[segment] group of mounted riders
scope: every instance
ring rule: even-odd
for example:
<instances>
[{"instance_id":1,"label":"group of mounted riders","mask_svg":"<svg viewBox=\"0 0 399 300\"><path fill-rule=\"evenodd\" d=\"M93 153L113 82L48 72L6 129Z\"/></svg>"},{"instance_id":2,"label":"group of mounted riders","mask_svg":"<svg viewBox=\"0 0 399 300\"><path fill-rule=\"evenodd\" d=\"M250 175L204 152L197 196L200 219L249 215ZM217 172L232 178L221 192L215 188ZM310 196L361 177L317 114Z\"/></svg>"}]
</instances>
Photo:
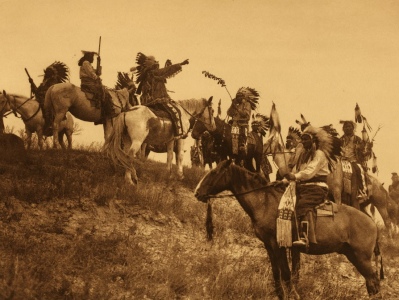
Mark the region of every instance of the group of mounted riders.
<instances>
[{"instance_id":1,"label":"group of mounted riders","mask_svg":"<svg viewBox=\"0 0 399 300\"><path fill-rule=\"evenodd\" d=\"M339 156L344 169L350 169L353 176L347 180L349 186L354 179L357 187L356 196L358 203L367 201L370 197L370 184L367 174L367 161L372 155L372 141L365 137L361 138L355 134L356 123L352 121L342 121L344 136L338 138L336 131L326 127L314 127L308 122L301 123L301 131L296 130L297 140L301 146L291 150L295 155L296 159L291 171L282 178L282 182L296 181L297 215L299 219L308 218L308 214L315 206L324 202L328 195L327 176L331 173L334 162ZM168 59L162 69L154 56L147 56L139 51L136 57L136 66L129 69L136 74L136 81L123 75L118 79L125 79L124 83L119 82L119 88L126 87L141 97L134 97L131 104L139 104L144 105L171 119L177 138L186 138L188 133L182 127L179 108L169 95L166 86L167 80L182 71L182 66L189 63L188 58L180 63L174 64ZM231 128L231 153L230 158L240 165L244 166L244 160L248 152L249 145L258 143L262 144L262 140L270 126L270 119L264 115L252 113L258 108L259 94L255 89L248 87L240 87L236 93L227 112L227 123ZM101 77L100 55L92 51L82 51L83 55L78 62L80 69L81 90L86 93L87 98L92 101L92 105L100 109L104 118L114 113L111 98L106 87L102 84ZM68 79L68 67L57 61L45 70L43 82L37 87L28 73L31 89L42 109L46 91L54 84L64 82ZM294 245L302 246L315 241L310 235L295 242ZM399 178L390 188L390 193L399 197ZM263 163L264 168L263 173L267 176L273 171L265 157ZM94 55L97 55L97 68L93 67ZM193 146L191 150L195 152L197 146ZM209 132L205 132L204 136L209 136ZM287 142L293 138L289 135ZM337 151L337 142L340 146Z\"/></svg>"}]
</instances>

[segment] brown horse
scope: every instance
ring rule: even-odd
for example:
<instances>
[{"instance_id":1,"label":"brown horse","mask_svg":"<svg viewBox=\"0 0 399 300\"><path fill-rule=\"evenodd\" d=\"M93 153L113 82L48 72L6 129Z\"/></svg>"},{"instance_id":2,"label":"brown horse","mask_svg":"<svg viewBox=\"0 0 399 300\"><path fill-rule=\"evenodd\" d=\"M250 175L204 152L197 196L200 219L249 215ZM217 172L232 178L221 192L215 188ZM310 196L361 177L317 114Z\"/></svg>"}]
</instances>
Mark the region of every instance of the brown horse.
<instances>
[{"instance_id":1,"label":"brown horse","mask_svg":"<svg viewBox=\"0 0 399 300\"><path fill-rule=\"evenodd\" d=\"M232 141L232 133L231 135L232 126L228 123L227 123L218 116L215 117L216 129L213 131L209 131L209 132L213 138L214 150L217 154L220 160L224 160L235 157L236 162L241 162L248 170L260 172L260 168L262 161L262 139L259 137L252 137L252 132L250 138L253 142L247 144L247 152L245 153L240 152L237 156L233 154ZM199 132L204 132L204 125L198 122L194 124L192 132L192 137L199 140L200 136ZM255 160L256 167L254 169L253 160Z\"/></svg>"},{"instance_id":2,"label":"brown horse","mask_svg":"<svg viewBox=\"0 0 399 300\"><path fill-rule=\"evenodd\" d=\"M61 83L51 86L46 93L44 104L44 109L46 113L46 122L51 122L53 131L53 147L57 148L60 146L56 137L60 124L68 111L74 116L79 119L85 121L98 123L99 124L104 122L101 109L95 107L80 88L68 82L66 83ZM105 118L104 129L104 136L106 137L111 129L112 117L120 114L121 112L129 110L132 106L129 101L129 92L126 88L121 90L108 90L112 97L112 102L114 114Z\"/></svg>"},{"instance_id":3,"label":"brown horse","mask_svg":"<svg viewBox=\"0 0 399 300\"><path fill-rule=\"evenodd\" d=\"M114 118L110 135L106 139L104 149L115 164L118 164L125 168L125 178L128 184L135 185L138 181L136 171L133 166L133 159L139 152L144 153L146 144L155 145L167 145L167 166L170 174L172 170L173 149L176 143L178 155L177 156L177 174L179 178L183 178L183 157L184 139L177 137L171 120L156 116L152 110L145 106L137 105L130 110L122 113ZM215 124L213 116L212 101L212 96L209 100L203 99L193 99L176 101L176 103L181 109L181 119L183 124L182 128L190 129L190 119L195 118L200 123L204 123L208 130L215 130Z\"/></svg>"},{"instance_id":4,"label":"brown horse","mask_svg":"<svg viewBox=\"0 0 399 300\"><path fill-rule=\"evenodd\" d=\"M27 149L31 149L32 139L32 134L36 132L38 139L38 143L39 149L43 150L43 143L45 120L39 103L35 97L29 98L20 95L4 93L0 93L0 113L2 116L8 113L13 112L20 115L25 125L25 129L27 134ZM64 119L60 122L56 137L58 142L64 150L67 148L64 141L64 135L66 135L68 142L68 149L72 149L72 138L74 127L74 121L71 114L67 113Z\"/></svg>"},{"instance_id":5,"label":"brown horse","mask_svg":"<svg viewBox=\"0 0 399 300\"><path fill-rule=\"evenodd\" d=\"M294 275L298 275L300 256L299 251L303 252L307 249L292 248L292 275L290 270L286 254L286 249L278 246L276 235L276 222L278 215L278 205L284 191L284 187L275 183L268 185L261 176L236 165L230 161L223 161L214 169L205 175L196 188L195 195L200 201L206 202L217 194L226 190L231 191L240 204L251 219L256 235L264 244L270 259L277 294L280 299L288 299L290 292L297 299L301 299L295 289ZM350 206L341 205L333 218L329 217L317 218L316 228L317 244L310 244L307 253L313 255L336 253L344 254L366 280L368 295L377 295L380 290L380 283L377 270L373 268L372 264L374 256L378 255L377 228L371 218Z\"/></svg>"}]
</instances>

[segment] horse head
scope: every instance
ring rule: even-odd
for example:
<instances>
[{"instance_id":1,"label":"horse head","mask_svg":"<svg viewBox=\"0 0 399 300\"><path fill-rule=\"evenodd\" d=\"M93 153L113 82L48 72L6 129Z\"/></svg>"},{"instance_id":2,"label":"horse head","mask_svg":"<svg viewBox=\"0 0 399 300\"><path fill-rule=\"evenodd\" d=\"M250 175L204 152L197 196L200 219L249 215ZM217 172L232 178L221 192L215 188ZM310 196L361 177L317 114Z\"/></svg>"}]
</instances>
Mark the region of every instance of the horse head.
<instances>
[{"instance_id":1,"label":"horse head","mask_svg":"<svg viewBox=\"0 0 399 300\"><path fill-rule=\"evenodd\" d=\"M214 111L212 105L213 96L211 96L206 102L204 106L198 114L193 115L191 119L190 120L190 126L192 129L191 135L193 139L198 140L205 131L212 132L216 130L217 124L216 126L214 115L213 117Z\"/></svg>"},{"instance_id":2,"label":"horse head","mask_svg":"<svg viewBox=\"0 0 399 300\"><path fill-rule=\"evenodd\" d=\"M227 189L231 183L231 180L229 180L229 174L231 178L231 174L228 172L230 168L229 167L233 164L232 160L225 160L217 165L217 167L209 172L201 179L196 188L194 192L195 197L200 201L205 202L211 197L209 196L215 195Z\"/></svg>"}]
</instances>

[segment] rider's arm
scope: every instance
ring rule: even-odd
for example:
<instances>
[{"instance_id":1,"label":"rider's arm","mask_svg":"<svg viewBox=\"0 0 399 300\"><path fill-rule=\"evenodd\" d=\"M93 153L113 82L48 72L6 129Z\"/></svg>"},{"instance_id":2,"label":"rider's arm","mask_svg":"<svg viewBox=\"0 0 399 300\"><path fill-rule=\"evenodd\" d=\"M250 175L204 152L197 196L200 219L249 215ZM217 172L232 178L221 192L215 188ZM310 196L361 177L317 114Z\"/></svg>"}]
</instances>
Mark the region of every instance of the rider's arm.
<instances>
[{"instance_id":1,"label":"rider's arm","mask_svg":"<svg viewBox=\"0 0 399 300\"><path fill-rule=\"evenodd\" d=\"M84 61L81 67L83 72L86 76L90 77L95 80L97 80L99 78L96 73L94 69L91 64L87 61Z\"/></svg>"},{"instance_id":2,"label":"rider's arm","mask_svg":"<svg viewBox=\"0 0 399 300\"><path fill-rule=\"evenodd\" d=\"M310 161L304 169L295 174L294 173L296 180L301 180L303 181L308 180L312 178L317 174L322 175L327 175L328 173L328 163L324 153L322 151L318 150L317 150L315 154L315 156L312 161ZM327 167L327 171L323 172L322 171ZM320 172L323 173L327 173L325 174L319 174Z\"/></svg>"}]
</instances>

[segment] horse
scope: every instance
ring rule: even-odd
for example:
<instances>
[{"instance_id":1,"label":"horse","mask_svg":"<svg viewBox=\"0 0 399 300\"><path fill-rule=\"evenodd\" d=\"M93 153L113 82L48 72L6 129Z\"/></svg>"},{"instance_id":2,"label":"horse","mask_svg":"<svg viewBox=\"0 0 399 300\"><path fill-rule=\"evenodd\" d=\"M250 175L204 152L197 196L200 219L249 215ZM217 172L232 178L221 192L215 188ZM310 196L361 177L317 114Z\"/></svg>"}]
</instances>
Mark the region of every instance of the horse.
<instances>
[{"instance_id":1,"label":"horse","mask_svg":"<svg viewBox=\"0 0 399 300\"><path fill-rule=\"evenodd\" d=\"M271 132L269 137L264 146L264 155L272 155L274 161L278 168L279 178L283 178L284 175L291 171L292 167L295 163L302 148L303 147L301 143L297 143L295 150L289 150L285 148L285 146L280 143L275 132ZM386 190L381 183L372 175L368 174L370 181L370 185L371 189L370 194L372 195L371 202L378 210L382 217L387 228L391 228L391 220L388 213L388 204L386 194L383 190ZM332 197L335 203L340 204L342 203L341 198L343 191L343 172L340 158L338 156L335 166L327 177L327 184ZM353 184L352 190L357 191L357 186ZM360 209L360 206L354 206L359 209Z\"/></svg>"},{"instance_id":2,"label":"horse","mask_svg":"<svg viewBox=\"0 0 399 300\"><path fill-rule=\"evenodd\" d=\"M232 147L232 136L231 132L232 126L228 123L227 123L218 116L215 118L216 130L212 131L209 131L213 138L214 142L214 149L220 158L220 160L224 160L234 157ZM242 161L244 166L245 167L250 170L260 172L260 168L262 157L262 151L258 151L262 148L262 143L259 144L258 139L254 139L256 142L256 144L247 144L247 152L245 156L240 155L236 160L238 161ZM197 140L200 136L197 132L204 132L204 125L198 122L194 124L192 132L192 137ZM254 168L253 163L253 159L255 159L256 165L256 169Z\"/></svg>"},{"instance_id":3,"label":"horse","mask_svg":"<svg viewBox=\"0 0 399 300\"><path fill-rule=\"evenodd\" d=\"M27 97L15 94L8 94L3 91L0 95L0 112L2 116L6 115L12 111L15 115L19 114L25 125L25 129L27 134L27 149L31 149L32 139L32 134L36 132L38 139L38 146L41 151L43 148L43 137L47 135L44 133L45 121L42 110L39 103L35 97L27 98ZM63 150L67 148L64 142L63 136L66 135L68 142L68 149L72 149L72 136L74 128L74 121L71 114L67 113L64 119L60 123L56 137Z\"/></svg>"},{"instance_id":4,"label":"horse","mask_svg":"<svg viewBox=\"0 0 399 300\"><path fill-rule=\"evenodd\" d=\"M167 167L171 175L172 168L173 148L176 142L178 152L177 159L177 174L179 179L183 179L183 155L184 139L179 138L176 134L171 120L157 116L153 111L146 106L139 105L133 107L131 110L124 112L115 117L113 121L113 126L108 137L105 139L104 150L115 164L118 164L125 168L125 179L128 184L135 186L138 182L136 171L133 166L133 159L139 152L143 153L147 144L154 145L167 145ZM216 125L213 117L212 100L212 96L209 100L203 99L194 99L174 101L180 107L181 113L182 127L189 129L190 125L190 119L195 118L198 123L204 123L207 130L214 130Z\"/></svg>"},{"instance_id":5,"label":"horse","mask_svg":"<svg viewBox=\"0 0 399 300\"><path fill-rule=\"evenodd\" d=\"M215 146L215 142L213 136L207 131L206 131L201 135L200 140L201 150L203 158L202 164L204 168L207 164L209 166L209 170L213 168L213 163L215 162L216 164L220 162L220 158L217 153L217 150Z\"/></svg>"},{"instance_id":6,"label":"horse","mask_svg":"<svg viewBox=\"0 0 399 300\"><path fill-rule=\"evenodd\" d=\"M300 252L315 255L334 253L344 254L366 280L367 291L369 295L377 295L380 291L380 279L372 263L374 258L379 258L377 235L377 228L374 222L368 216L352 207L345 205L338 206L338 212L332 217L323 217L317 218L316 228L317 238L317 244L310 243L309 247L291 248L292 262L292 274L289 267L285 247L279 247L276 236L276 221L278 217L278 210L279 202L284 192L284 185L275 183L269 184L258 174L236 165L229 160L221 162L217 167L209 172L201 179L194 192L195 196L199 201L208 202L208 214L207 219L208 237L212 238L212 230L211 207L209 203L209 199L226 190L231 191L242 207L251 219L256 236L263 242L269 256L277 295L281 299L287 299L291 292L296 299L301 299L295 288L298 279L300 260Z\"/></svg>"},{"instance_id":7,"label":"horse","mask_svg":"<svg viewBox=\"0 0 399 300\"><path fill-rule=\"evenodd\" d=\"M53 147L58 148L60 146L56 137L60 124L68 111L74 116L82 121L93 122L96 124L103 124L104 128L104 137L106 137L111 129L112 123L112 117L130 109L132 106L129 101L129 91L125 88L121 90L108 90L112 98L112 108L114 112L113 116L106 116L105 120L103 120L102 110L95 107L80 88L68 82L52 85L47 91L45 97L44 106L46 122L51 122L53 131Z\"/></svg>"}]
</instances>

